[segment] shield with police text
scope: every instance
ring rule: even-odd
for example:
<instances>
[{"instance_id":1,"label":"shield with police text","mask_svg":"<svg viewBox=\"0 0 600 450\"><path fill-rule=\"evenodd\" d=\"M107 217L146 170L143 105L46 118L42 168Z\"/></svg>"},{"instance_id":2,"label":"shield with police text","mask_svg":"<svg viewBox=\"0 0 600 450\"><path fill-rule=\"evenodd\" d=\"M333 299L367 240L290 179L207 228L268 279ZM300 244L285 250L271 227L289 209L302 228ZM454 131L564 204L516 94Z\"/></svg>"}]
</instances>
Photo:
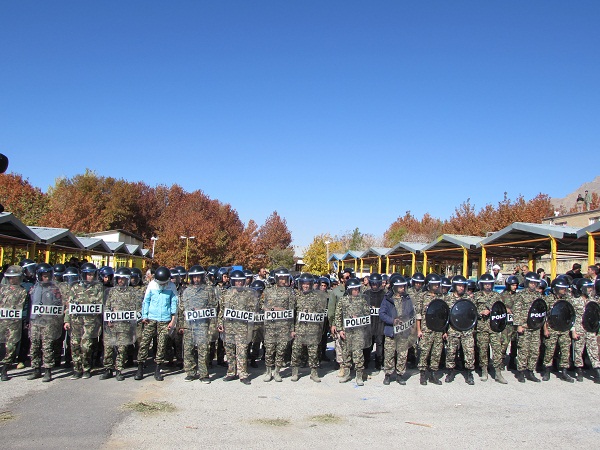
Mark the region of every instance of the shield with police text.
<instances>
[{"instance_id":1,"label":"shield with police text","mask_svg":"<svg viewBox=\"0 0 600 450\"><path fill-rule=\"evenodd\" d=\"M547 309L547 304L542 298L538 298L534 300L530 306L527 317L527 326L529 329L536 330L540 329L543 325L546 319Z\"/></svg>"},{"instance_id":2,"label":"shield with police text","mask_svg":"<svg viewBox=\"0 0 600 450\"><path fill-rule=\"evenodd\" d=\"M404 351L415 345L418 338L417 331L417 327L416 310L412 300L409 295L405 295L400 299L394 299L397 313L393 323L394 342L397 351Z\"/></svg>"},{"instance_id":3,"label":"shield with police text","mask_svg":"<svg viewBox=\"0 0 600 450\"><path fill-rule=\"evenodd\" d=\"M582 318L582 325L585 331L592 333L598 333L600 326L600 305L594 301L590 301L586 304Z\"/></svg>"},{"instance_id":4,"label":"shield with police text","mask_svg":"<svg viewBox=\"0 0 600 450\"><path fill-rule=\"evenodd\" d=\"M502 301L496 301L492 306L490 312L490 322L489 324L492 331L497 332L502 332L506 328L508 321L508 316L507 309L505 305Z\"/></svg>"},{"instance_id":5,"label":"shield with police text","mask_svg":"<svg viewBox=\"0 0 600 450\"><path fill-rule=\"evenodd\" d=\"M258 311L258 295L256 291L247 287L232 287L224 293L223 306L223 341L228 344L245 343L251 343L254 326Z\"/></svg>"},{"instance_id":6,"label":"shield with police text","mask_svg":"<svg viewBox=\"0 0 600 450\"><path fill-rule=\"evenodd\" d=\"M211 339L210 324L216 317L217 313L217 309L211 305L209 291L210 288L205 285L193 285L187 287L183 294L182 300L184 309L185 333L190 333L193 341L195 345L205 345L209 343Z\"/></svg>"},{"instance_id":7,"label":"shield with police text","mask_svg":"<svg viewBox=\"0 0 600 450\"><path fill-rule=\"evenodd\" d=\"M371 322L371 332L372 336L382 336L384 332L385 323L379 319L379 312L382 301L385 294L384 290L374 291L372 289L365 291L369 294L367 296L370 308Z\"/></svg>"},{"instance_id":8,"label":"shield with police text","mask_svg":"<svg viewBox=\"0 0 600 450\"><path fill-rule=\"evenodd\" d=\"M435 332L445 332L449 321L449 315L450 311L446 302L442 299L436 298L429 303L425 315L425 323L429 329Z\"/></svg>"},{"instance_id":9,"label":"shield with police text","mask_svg":"<svg viewBox=\"0 0 600 450\"><path fill-rule=\"evenodd\" d=\"M454 304L450 310L449 317L449 322L452 327L453 328L458 331L468 331L476 326L478 315L477 309L474 303L467 299L461 299L454 303Z\"/></svg>"},{"instance_id":10,"label":"shield with police text","mask_svg":"<svg viewBox=\"0 0 600 450\"><path fill-rule=\"evenodd\" d=\"M548 324L553 329L560 332L565 332L571 329L575 322L576 314L573 305L569 302L565 300L559 300L554 304L549 313L548 318Z\"/></svg>"},{"instance_id":11,"label":"shield with police text","mask_svg":"<svg viewBox=\"0 0 600 450\"><path fill-rule=\"evenodd\" d=\"M265 290L264 295L263 309L264 319L264 342L270 344L275 344L291 340L291 332L294 324L295 295L291 287L275 287L270 289Z\"/></svg>"},{"instance_id":12,"label":"shield with police text","mask_svg":"<svg viewBox=\"0 0 600 450\"><path fill-rule=\"evenodd\" d=\"M116 287L109 290L107 295L106 304L103 313L103 322L104 328L103 337L105 345L114 346L125 346L134 344L136 340L137 316L138 318L137 303L137 297L135 291L131 288Z\"/></svg>"},{"instance_id":13,"label":"shield with police text","mask_svg":"<svg viewBox=\"0 0 600 450\"><path fill-rule=\"evenodd\" d=\"M25 289L20 286L13 287L9 286L0 286L0 343L16 343L20 341L21 337L23 313L23 308L27 293Z\"/></svg>"},{"instance_id":14,"label":"shield with police text","mask_svg":"<svg viewBox=\"0 0 600 450\"><path fill-rule=\"evenodd\" d=\"M371 322L370 307L363 295L357 296L346 296L342 297L342 323L344 334L344 345L346 349L352 352L361 350L370 346L371 342Z\"/></svg>"},{"instance_id":15,"label":"shield with police text","mask_svg":"<svg viewBox=\"0 0 600 450\"><path fill-rule=\"evenodd\" d=\"M53 283L36 283L30 292L31 304L30 320L31 322L31 335L32 339L44 337L47 339L55 340L59 338L62 333L64 308L59 288Z\"/></svg>"},{"instance_id":16,"label":"shield with police text","mask_svg":"<svg viewBox=\"0 0 600 450\"><path fill-rule=\"evenodd\" d=\"M294 329L295 333L295 341L303 345L316 345L320 343L322 335L324 322L326 317L327 297L320 291L312 291L306 294L298 293L296 307L296 321Z\"/></svg>"}]
</instances>

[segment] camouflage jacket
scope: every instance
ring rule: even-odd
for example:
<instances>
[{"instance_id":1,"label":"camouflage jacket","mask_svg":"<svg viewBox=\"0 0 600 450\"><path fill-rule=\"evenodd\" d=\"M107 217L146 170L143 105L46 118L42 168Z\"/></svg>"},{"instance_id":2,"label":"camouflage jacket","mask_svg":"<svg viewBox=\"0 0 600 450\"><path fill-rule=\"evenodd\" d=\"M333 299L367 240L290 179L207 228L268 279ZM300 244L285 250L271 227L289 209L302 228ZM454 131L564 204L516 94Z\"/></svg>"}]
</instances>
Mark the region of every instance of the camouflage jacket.
<instances>
[{"instance_id":1,"label":"camouflage jacket","mask_svg":"<svg viewBox=\"0 0 600 450\"><path fill-rule=\"evenodd\" d=\"M199 285L191 285L187 286L182 295L181 300L178 304L178 312L177 327L183 329L187 329L189 324L185 316L186 311L192 311L198 309L214 309L216 314L218 311L218 299L213 288L204 284ZM218 317L214 317L215 321Z\"/></svg>"},{"instance_id":2,"label":"camouflage jacket","mask_svg":"<svg viewBox=\"0 0 600 450\"><path fill-rule=\"evenodd\" d=\"M537 291L526 288L514 295L513 320L513 326L527 326L527 322L529 310L532 304L536 299L545 297Z\"/></svg>"},{"instance_id":3,"label":"camouflage jacket","mask_svg":"<svg viewBox=\"0 0 600 450\"><path fill-rule=\"evenodd\" d=\"M25 311L28 293L21 285L0 285L0 308L3 308L21 311L21 318L26 317L26 311Z\"/></svg>"},{"instance_id":4,"label":"camouflage jacket","mask_svg":"<svg viewBox=\"0 0 600 450\"><path fill-rule=\"evenodd\" d=\"M104 286L100 283L93 283L86 285L82 282L72 286L70 292L65 318L65 322L70 323L74 320L74 315L69 314L68 307L72 304L74 305L103 304L104 300ZM78 316L78 320L85 323L98 321L97 314L83 314Z\"/></svg>"},{"instance_id":5,"label":"camouflage jacket","mask_svg":"<svg viewBox=\"0 0 600 450\"><path fill-rule=\"evenodd\" d=\"M480 317L477 322L477 332L486 332L491 333L492 331L490 327L489 314L486 316L482 316L482 312L487 309L487 310L491 311L492 306L498 301L502 301L502 298L500 294L494 291L487 293L483 291L480 291L475 293L473 300L477 308Z\"/></svg>"},{"instance_id":6,"label":"camouflage jacket","mask_svg":"<svg viewBox=\"0 0 600 450\"><path fill-rule=\"evenodd\" d=\"M344 319L353 318L364 317L368 316L370 319L370 307L367 300L363 295L359 294L358 296L345 295L340 298L337 303L335 317L335 325L338 330L344 330Z\"/></svg>"}]
</instances>

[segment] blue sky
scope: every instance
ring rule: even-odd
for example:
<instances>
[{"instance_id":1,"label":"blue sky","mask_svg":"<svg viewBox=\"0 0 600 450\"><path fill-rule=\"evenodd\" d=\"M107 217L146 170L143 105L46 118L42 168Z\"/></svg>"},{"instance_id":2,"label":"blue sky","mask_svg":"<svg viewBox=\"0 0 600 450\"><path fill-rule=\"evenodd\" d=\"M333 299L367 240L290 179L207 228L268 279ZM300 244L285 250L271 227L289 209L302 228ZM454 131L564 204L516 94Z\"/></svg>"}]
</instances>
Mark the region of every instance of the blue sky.
<instances>
[{"instance_id":1,"label":"blue sky","mask_svg":"<svg viewBox=\"0 0 600 450\"><path fill-rule=\"evenodd\" d=\"M211 197L233 205L244 222L253 219L260 224L276 209L286 219L296 245L307 245L317 233L339 234L357 227L363 232L380 235L407 209L420 218L425 212L446 219L467 197L478 207L499 202L506 190L512 199L521 194L529 199L541 192L560 198L599 174L597 156L600 131L600 2L596 1L351 1L163 1L26 1L0 2L0 151L10 158L9 171L19 172L44 191L60 176L72 177L89 167L101 175L144 181L150 185L178 183L187 190L201 189Z\"/></svg>"}]
</instances>

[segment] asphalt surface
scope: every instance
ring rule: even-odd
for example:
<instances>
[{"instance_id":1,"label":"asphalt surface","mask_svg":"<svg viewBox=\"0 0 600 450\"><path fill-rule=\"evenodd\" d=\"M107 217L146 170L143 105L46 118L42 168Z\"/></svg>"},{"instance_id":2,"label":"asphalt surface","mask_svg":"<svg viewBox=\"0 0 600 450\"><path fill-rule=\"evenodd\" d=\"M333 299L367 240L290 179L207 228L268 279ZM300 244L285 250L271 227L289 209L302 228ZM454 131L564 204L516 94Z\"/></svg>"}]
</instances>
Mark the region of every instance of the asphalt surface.
<instances>
[{"instance_id":1,"label":"asphalt surface","mask_svg":"<svg viewBox=\"0 0 600 450\"><path fill-rule=\"evenodd\" d=\"M237 381L223 382L224 368L218 367L211 370L212 383L185 382L182 371L167 373L163 382L156 382L149 373L141 383L132 380L133 368L125 381L99 380L97 375L88 380L70 380L66 372L50 383L24 380L30 369L22 371L10 381L0 384L0 412L13 417L0 422L3 448L142 448L192 448L216 446L227 448L287 448L310 447L318 448L411 445L447 448L480 448L486 446L509 448L517 446L568 446L574 448L596 448L600 439L600 418L597 413L600 397L600 386L587 377L582 383L566 383L552 375L550 382L519 384L510 372L504 374L510 384L502 386L491 379L485 383L475 378L476 386L467 386L461 373L452 384L420 386L416 369L405 387L392 382L390 386L383 386L383 373L372 375L361 388L353 381L341 385L331 363L325 363L320 372L324 380L317 384L308 379L310 369L301 369L301 378L296 384L290 381L290 368L283 370L283 383L262 382L263 368L251 369L252 384L248 387ZM129 402L167 402L175 406L175 411L150 414L132 412L122 407Z\"/></svg>"}]
</instances>

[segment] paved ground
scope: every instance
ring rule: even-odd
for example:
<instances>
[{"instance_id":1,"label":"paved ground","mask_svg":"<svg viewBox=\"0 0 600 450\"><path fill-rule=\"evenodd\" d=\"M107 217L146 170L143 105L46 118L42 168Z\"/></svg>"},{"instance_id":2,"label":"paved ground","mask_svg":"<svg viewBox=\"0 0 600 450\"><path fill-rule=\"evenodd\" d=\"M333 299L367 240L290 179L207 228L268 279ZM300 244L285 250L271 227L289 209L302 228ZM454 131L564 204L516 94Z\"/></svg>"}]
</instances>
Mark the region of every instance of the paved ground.
<instances>
[{"instance_id":1,"label":"paved ground","mask_svg":"<svg viewBox=\"0 0 600 450\"><path fill-rule=\"evenodd\" d=\"M316 384L308 378L309 369L302 369L302 378L296 384L289 381L290 369L285 369L283 383L262 382L262 368L252 370L252 385L244 386L239 381L223 382L224 368L215 369L213 384L205 385L197 381L186 383L181 372L166 373L165 382L157 382L150 376L137 383L130 377L120 383L113 379L101 381L95 376L89 380L69 380L65 371L51 383L24 380L30 369L20 371L11 381L0 384L0 431L4 448L44 447L49 448L198 448L200 440L207 446L257 448L340 447L356 448L368 445L411 445L472 448L552 445L579 448L595 448L600 440L600 418L597 412L600 404L600 386L587 379L582 383L567 384L553 376L549 382L519 384L510 373L506 387L490 380L485 384L476 378L476 386L468 386L460 375L452 384L420 386L416 370L406 386L395 384L382 386L383 373L373 376L360 388L353 382L340 384L331 364L327 363L321 371L324 375L322 383ZM175 411L149 415L128 411L122 407L126 402L146 402L165 401L175 406Z\"/></svg>"}]
</instances>

